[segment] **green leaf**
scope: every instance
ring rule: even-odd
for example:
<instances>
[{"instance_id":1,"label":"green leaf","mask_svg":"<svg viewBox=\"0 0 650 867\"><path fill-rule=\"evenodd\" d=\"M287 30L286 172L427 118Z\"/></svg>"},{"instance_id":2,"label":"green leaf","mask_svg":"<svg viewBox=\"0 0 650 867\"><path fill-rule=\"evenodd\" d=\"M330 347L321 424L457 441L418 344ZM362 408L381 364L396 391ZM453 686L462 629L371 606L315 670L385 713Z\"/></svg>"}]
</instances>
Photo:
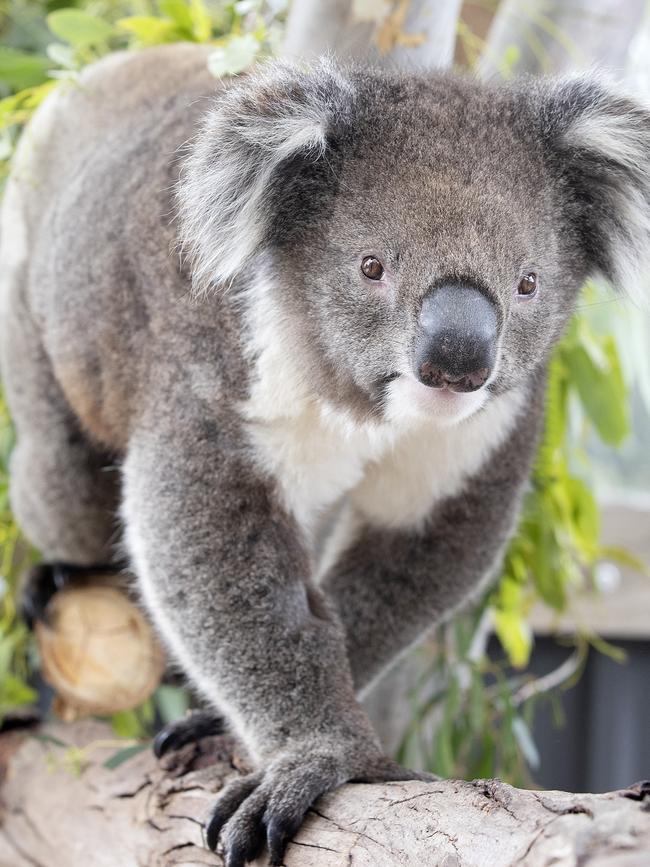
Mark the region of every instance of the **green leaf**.
<instances>
[{"instance_id":1,"label":"green leaf","mask_svg":"<svg viewBox=\"0 0 650 867\"><path fill-rule=\"evenodd\" d=\"M34 739L40 742L53 745L67 749L71 746L70 745L51 735L47 734L40 733L32 735Z\"/></svg>"},{"instance_id":2,"label":"green leaf","mask_svg":"<svg viewBox=\"0 0 650 867\"><path fill-rule=\"evenodd\" d=\"M602 345L589 351L585 343L573 347L564 355L568 366L571 382L577 391L583 408L603 441L611 445L618 445L626 438L630 428L626 386L622 374L615 344L612 337L602 338Z\"/></svg>"},{"instance_id":3,"label":"green leaf","mask_svg":"<svg viewBox=\"0 0 650 867\"><path fill-rule=\"evenodd\" d=\"M451 726L457 715L461 698L460 685L456 674L451 674L448 679L445 700L444 714Z\"/></svg>"},{"instance_id":4,"label":"green leaf","mask_svg":"<svg viewBox=\"0 0 650 867\"><path fill-rule=\"evenodd\" d=\"M110 718L112 728L117 736L131 739L140 737L143 733L143 726L137 714L134 710L124 710L112 714Z\"/></svg>"},{"instance_id":5,"label":"green leaf","mask_svg":"<svg viewBox=\"0 0 650 867\"><path fill-rule=\"evenodd\" d=\"M512 731L523 756L529 766L535 770L539 768L540 764L540 756L530 730L521 716L517 716L513 719L512 726Z\"/></svg>"},{"instance_id":6,"label":"green leaf","mask_svg":"<svg viewBox=\"0 0 650 867\"><path fill-rule=\"evenodd\" d=\"M252 35L248 34L243 36L233 37L210 53L208 60L208 68L214 77L220 77L236 74L245 70L253 63L260 48L259 42Z\"/></svg>"},{"instance_id":7,"label":"green leaf","mask_svg":"<svg viewBox=\"0 0 650 867\"><path fill-rule=\"evenodd\" d=\"M34 87L22 90L15 94L0 100L0 130L11 126L25 124L30 117L32 113L56 85L56 81L48 81Z\"/></svg>"},{"instance_id":8,"label":"green leaf","mask_svg":"<svg viewBox=\"0 0 650 867\"><path fill-rule=\"evenodd\" d=\"M520 59L521 53L519 46L515 44L509 44L503 52L501 62L501 71L504 78L507 78L511 76Z\"/></svg>"},{"instance_id":9,"label":"green leaf","mask_svg":"<svg viewBox=\"0 0 650 867\"><path fill-rule=\"evenodd\" d=\"M21 90L37 85L46 80L49 64L47 58L15 49L8 46L0 46L0 81L13 90Z\"/></svg>"},{"instance_id":10,"label":"green leaf","mask_svg":"<svg viewBox=\"0 0 650 867\"><path fill-rule=\"evenodd\" d=\"M153 698L163 723L167 724L183 717L186 713L189 707L189 696L186 690L168 685L160 685L154 694Z\"/></svg>"},{"instance_id":11,"label":"green leaf","mask_svg":"<svg viewBox=\"0 0 650 867\"><path fill-rule=\"evenodd\" d=\"M563 487L569 501L570 511L570 518L575 542L577 546L590 561L597 555L600 535L600 516L595 498L590 488L580 479L576 477L568 477L565 482Z\"/></svg>"},{"instance_id":12,"label":"green leaf","mask_svg":"<svg viewBox=\"0 0 650 867\"><path fill-rule=\"evenodd\" d=\"M79 9L65 8L50 13L46 18L48 26L53 34L65 42L77 48L87 47L104 43L114 35L115 31L112 25L99 18Z\"/></svg>"},{"instance_id":13,"label":"green leaf","mask_svg":"<svg viewBox=\"0 0 650 867\"><path fill-rule=\"evenodd\" d=\"M435 772L444 777L452 777L454 770L454 757L451 739L451 727L448 722L444 722L439 728L436 734L436 738L434 754L434 762Z\"/></svg>"},{"instance_id":14,"label":"green leaf","mask_svg":"<svg viewBox=\"0 0 650 867\"><path fill-rule=\"evenodd\" d=\"M472 675L469 697L468 713L471 730L477 734L481 733L484 729L486 717L486 698L483 680L479 672L473 670Z\"/></svg>"},{"instance_id":15,"label":"green leaf","mask_svg":"<svg viewBox=\"0 0 650 867\"><path fill-rule=\"evenodd\" d=\"M210 15L206 6L203 0L191 0L190 8L190 12L192 23L192 31L197 42L208 42L212 35L212 23Z\"/></svg>"},{"instance_id":16,"label":"green leaf","mask_svg":"<svg viewBox=\"0 0 650 867\"><path fill-rule=\"evenodd\" d=\"M617 663L622 664L626 662L627 658L627 653L624 648L617 647L599 636L592 634L589 637L589 642L597 651L610 658Z\"/></svg>"},{"instance_id":17,"label":"green leaf","mask_svg":"<svg viewBox=\"0 0 650 867\"><path fill-rule=\"evenodd\" d=\"M78 65L74 50L71 46L58 42L53 42L48 45L46 50L49 59L57 65L66 69L74 70L77 69Z\"/></svg>"},{"instance_id":18,"label":"green leaf","mask_svg":"<svg viewBox=\"0 0 650 867\"><path fill-rule=\"evenodd\" d=\"M5 672L0 687L0 714L4 714L13 708L32 703L37 700L37 692L14 674L10 672Z\"/></svg>"},{"instance_id":19,"label":"green leaf","mask_svg":"<svg viewBox=\"0 0 650 867\"><path fill-rule=\"evenodd\" d=\"M474 766L472 776L478 778L489 779L494 777L497 771L496 748L495 741L490 732L486 731L483 738L482 745L481 756L477 764Z\"/></svg>"},{"instance_id":20,"label":"green leaf","mask_svg":"<svg viewBox=\"0 0 650 867\"><path fill-rule=\"evenodd\" d=\"M131 16L117 20L117 27L133 35L140 46L147 47L176 41L178 37L178 30L173 21L147 16Z\"/></svg>"},{"instance_id":21,"label":"green leaf","mask_svg":"<svg viewBox=\"0 0 650 867\"><path fill-rule=\"evenodd\" d=\"M552 692L547 695L550 704L553 723L555 728L560 728L566 725L566 715L563 704L561 694L558 692Z\"/></svg>"},{"instance_id":22,"label":"green leaf","mask_svg":"<svg viewBox=\"0 0 650 867\"><path fill-rule=\"evenodd\" d=\"M550 363L545 400L546 404L545 410L544 436L537 455L535 469L536 477L543 479L552 475L558 453L562 450L565 444L567 421L567 377L566 366L563 361L564 343Z\"/></svg>"},{"instance_id":23,"label":"green leaf","mask_svg":"<svg viewBox=\"0 0 650 867\"><path fill-rule=\"evenodd\" d=\"M173 22L177 27L186 32L189 36L193 35L193 19L188 5L182 0L160 0L159 7L162 13Z\"/></svg>"},{"instance_id":24,"label":"green leaf","mask_svg":"<svg viewBox=\"0 0 650 867\"><path fill-rule=\"evenodd\" d=\"M147 742L129 746L119 750L106 760L103 765L106 769L113 770L143 751L150 748L150 742Z\"/></svg>"},{"instance_id":25,"label":"green leaf","mask_svg":"<svg viewBox=\"0 0 650 867\"><path fill-rule=\"evenodd\" d=\"M532 634L530 628L523 617L515 611L503 611L496 609L494 613L494 623L495 631L506 653L511 664L516 668L520 669L526 666L529 660L532 647Z\"/></svg>"},{"instance_id":26,"label":"green leaf","mask_svg":"<svg viewBox=\"0 0 650 867\"><path fill-rule=\"evenodd\" d=\"M535 587L544 602L556 610L561 612L566 606L566 589L564 585L563 574L558 567L557 544L555 536L555 529L550 501L548 497L541 497L538 507L538 518L537 525L532 533L535 544L535 559L531 564L531 568Z\"/></svg>"},{"instance_id":27,"label":"green leaf","mask_svg":"<svg viewBox=\"0 0 650 867\"><path fill-rule=\"evenodd\" d=\"M600 546L598 554L601 559L613 561L619 565L624 566L643 575L649 576L650 572L647 564L625 549L621 547L613 545Z\"/></svg>"}]
</instances>

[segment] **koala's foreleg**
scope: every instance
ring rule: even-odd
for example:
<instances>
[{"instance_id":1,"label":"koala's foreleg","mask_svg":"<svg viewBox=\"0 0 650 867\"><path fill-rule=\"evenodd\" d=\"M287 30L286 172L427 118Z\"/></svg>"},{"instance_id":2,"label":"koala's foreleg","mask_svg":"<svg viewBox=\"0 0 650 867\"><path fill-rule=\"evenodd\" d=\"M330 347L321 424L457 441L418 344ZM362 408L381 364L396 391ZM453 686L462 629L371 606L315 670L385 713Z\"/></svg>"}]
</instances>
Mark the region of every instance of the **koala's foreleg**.
<instances>
[{"instance_id":1,"label":"koala's foreleg","mask_svg":"<svg viewBox=\"0 0 650 867\"><path fill-rule=\"evenodd\" d=\"M419 639L436 623L447 617L481 586L482 581L494 575L506 543L514 527L522 494L536 446L541 417L541 400L529 407L509 437L474 476L466 481L460 493L443 501L436 506L424 528L416 532L378 528L365 524L356 540L326 576L321 586L325 593L334 601L346 631L348 653L356 691L361 693L396 657Z\"/></svg>"},{"instance_id":2,"label":"koala's foreleg","mask_svg":"<svg viewBox=\"0 0 650 867\"><path fill-rule=\"evenodd\" d=\"M183 389L177 399L166 394L160 413L144 419L132 438L124 467L126 537L145 601L180 662L206 697L227 716L259 765L259 770L228 787L221 796L208 830L208 843L214 848L220 834L231 864L252 858L267 838L273 863L280 863L284 848L312 802L322 793L350 779L406 778L414 775L384 758L367 717L355 700L341 623L320 592L308 584L308 559L296 526L276 501L272 489L255 468L245 446L245 436L235 414L207 421Z\"/></svg>"}]
</instances>

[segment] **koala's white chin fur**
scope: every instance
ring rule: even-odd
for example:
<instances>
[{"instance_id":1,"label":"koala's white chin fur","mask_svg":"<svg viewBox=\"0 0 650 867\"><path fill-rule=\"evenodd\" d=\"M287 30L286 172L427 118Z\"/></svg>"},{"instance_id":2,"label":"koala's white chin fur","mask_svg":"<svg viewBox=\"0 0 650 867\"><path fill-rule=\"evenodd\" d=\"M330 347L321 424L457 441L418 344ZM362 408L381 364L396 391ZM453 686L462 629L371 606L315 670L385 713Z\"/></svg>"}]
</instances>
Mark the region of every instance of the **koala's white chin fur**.
<instances>
[{"instance_id":1,"label":"koala's white chin fur","mask_svg":"<svg viewBox=\"0 0 650 867\"><path fill-rule=\"evenodd\" d=\"M403 374L391 383L388 389L385 405L385 416L388 421L401 422L408 418L430 419L442 427L449 427L470 417L484 406L488 398L488 393L485 388L470 393L455 393L447 390L431 388L420 383L410 374Z\"/></svg>"}]
</instances>

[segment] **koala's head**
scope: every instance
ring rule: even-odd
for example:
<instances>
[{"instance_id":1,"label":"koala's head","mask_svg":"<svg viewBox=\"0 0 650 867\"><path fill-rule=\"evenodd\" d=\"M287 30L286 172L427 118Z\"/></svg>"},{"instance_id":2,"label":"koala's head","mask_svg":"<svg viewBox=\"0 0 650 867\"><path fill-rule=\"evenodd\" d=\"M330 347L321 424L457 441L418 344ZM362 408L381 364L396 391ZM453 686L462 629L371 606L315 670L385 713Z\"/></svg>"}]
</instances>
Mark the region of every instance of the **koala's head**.
<instances>
[{"instance_id":1,"label":"koala's head","mask_svg":"<svg viewBox=\"0 0 650 867\"><path fill-rule=\"evenodd\" d=\"M487 85L449 74L406 74L340 70L325 62L306 70L275 64L230 86L209 112L186 165L179 194L184 240L191 252L196 286L234 283L253 288L263 284L299 346L286 345L286 353L298 353L314 393L361 416L434 415L449 423L479 410L491 397L522 385L541 368L571 314L578 291L588 275L601 274L617 288L640 293L650 251L650 112L593 78L525 81L509 85Z\"/></svg>"}]
</instances>

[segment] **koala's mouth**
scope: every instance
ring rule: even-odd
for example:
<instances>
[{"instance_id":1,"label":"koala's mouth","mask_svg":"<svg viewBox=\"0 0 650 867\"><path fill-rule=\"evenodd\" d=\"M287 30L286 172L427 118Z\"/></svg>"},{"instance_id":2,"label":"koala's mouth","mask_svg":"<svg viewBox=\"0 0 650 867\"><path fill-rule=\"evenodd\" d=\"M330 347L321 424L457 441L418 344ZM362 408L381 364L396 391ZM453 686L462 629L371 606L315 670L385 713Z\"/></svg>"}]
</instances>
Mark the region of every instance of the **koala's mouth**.
<instances>
[{"instance_id":1,"label":"koala's mouth","mask_svg":"<svg viewBox=\"0 0 650 867\"><path fill-rule=\"evenodd\" d=\"M457 423L478 412L489 399L491 395L488 386L471 391L454 390L453 384L434 388L423 384L410 374L397 373L384 383L384 416L387 420L400 423L409 418L431 419L445 426Z\"/></svg>"}]
</instances>

